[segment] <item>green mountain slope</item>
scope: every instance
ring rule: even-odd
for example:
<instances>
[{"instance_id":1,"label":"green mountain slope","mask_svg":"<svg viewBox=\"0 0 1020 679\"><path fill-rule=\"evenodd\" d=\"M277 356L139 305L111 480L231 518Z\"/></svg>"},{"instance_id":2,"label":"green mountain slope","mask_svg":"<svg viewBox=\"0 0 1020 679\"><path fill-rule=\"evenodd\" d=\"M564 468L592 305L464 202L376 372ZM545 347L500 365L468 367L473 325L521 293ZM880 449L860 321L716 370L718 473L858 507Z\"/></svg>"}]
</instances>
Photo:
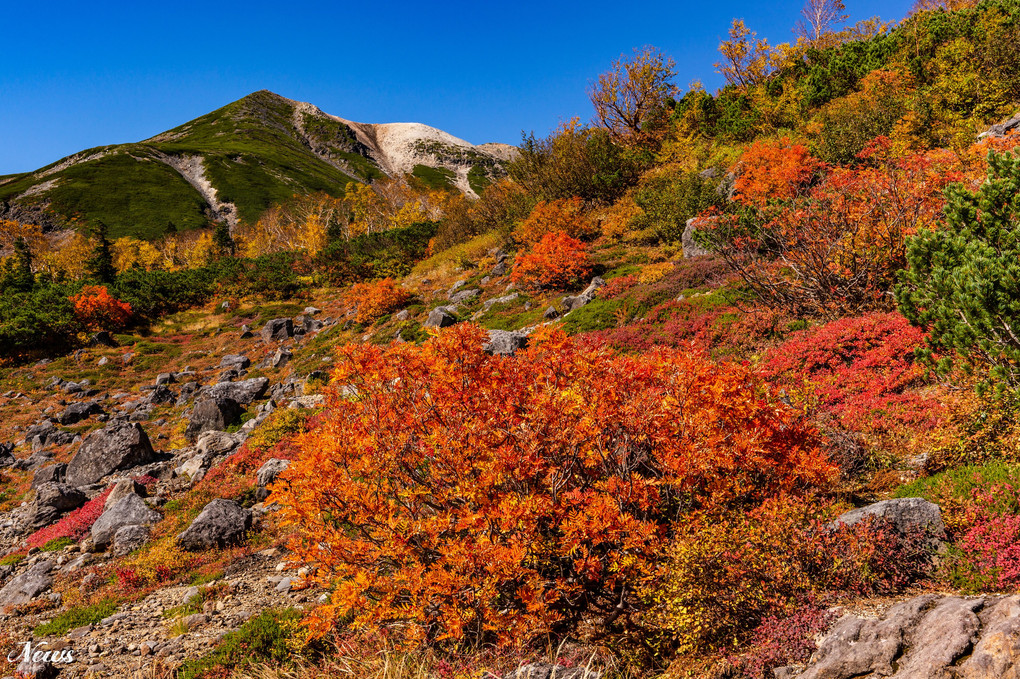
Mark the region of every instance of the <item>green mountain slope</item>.
<instances>
[{"instance_id":1,"label":"green mountain slope","mask_svg":"<svg viewBox=\"0 0 1020 679\"><path fill-rule=\"evenodd\" d=\"M390 126L349 123L308 105L262 90L143 142L88 149L31 173L0 177L0 215L28 212L45 215L45 226L51 228L101 221L109 227L112 236L159 237L171 222L179 230L204 227L215 221L253 221L266 208L295 194L321 191L342 196L346 185L401 173L388 158L387 150L375 144L376 131ZM425 126L418 126L463 152L440 154L420 152L415 164L435 169L444 177L472 173L467 192L478 186L476 177L498 175L506 151L477 147Z\"/></svg>"}]
</instances>

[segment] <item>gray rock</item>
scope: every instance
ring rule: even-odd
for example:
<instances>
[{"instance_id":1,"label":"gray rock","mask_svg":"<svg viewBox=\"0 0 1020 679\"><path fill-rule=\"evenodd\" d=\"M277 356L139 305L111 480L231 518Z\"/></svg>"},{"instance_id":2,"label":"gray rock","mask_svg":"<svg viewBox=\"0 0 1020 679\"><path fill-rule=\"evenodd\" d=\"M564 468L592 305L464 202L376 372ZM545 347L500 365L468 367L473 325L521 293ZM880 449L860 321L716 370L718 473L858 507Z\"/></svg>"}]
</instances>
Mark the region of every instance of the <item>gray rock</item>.
<instances>
[{"instance_id":1,"label":"gray rock","mask_svg":"<svg viewBox=\"0 0 1020 679\"><path fill-rule=\"evenodd\" d=\"M554 306L549 306L543 314L543 318L547 320L552 320L556 319L560 315L558 311Z\"/></svg>"},{"instance_id":2,"label":"gray rock","mask_svg":"<svg viewBox=\"0 0 1020 679\"><path fill-rule=\"evenodd\" d=\"M259 378L253 378L237 382L221 383L202 388L199 392L198 397L226 397L242 405L248 405L265 394L269 386L269 380L263 376Z\"/></svg>"},{"instance_id":3,"label":"gray rock","mask_svg":"<svg viewBox=\"0 0 1020 679\"><path fill-rule=\"evenodd\" d=\"M982 139L988 137L999 139L1004 138L1007 134L1020 128L1020 113L1004 121L993 125L986 131L978 135L978 139Z\"/></svg>"},{"instance_id":4,"label":"gray rock","mask_svg":"<svg viewBox=\"0 0 1020 679\"><path fill-rule=\"evenodd\" d=\"M110 362L109 358L105 356L104 356L99 359L97 365L102 366L108 365Z\"/></svg>"},{"instance_id":5,"label":"gray rock","mask_svg":"<svg viewBox=\"0 0 1020 679\"><path fill-rule=\"evenodd\" d=\"M272 458L265 463L257 472L257 480L256 499L260 501L265 500L269 494L268 486L272 484L276 479L278 475L290 465L290 461L276 458Z\"/></svg>"},{"instance_id":6,"label":"gray rock","mask_svg":"<svg viewBox=\"0 0 1020 679\"><path fill-rule=\"evenodd\" d=\"M197 399L189 417L189 421L185 431L185 437L193 441L200 433L212 430L223 430L230 426L239 422L244 411L243 407L235 401L227 397L207 397Z\"/></svg>"},{"instance_id":7,"label":"gray rock","mask_svg":"<svg viewBox=\"0 0 1020 679\"><path fill-rule=\"evenodd\" d=\"M84 440L66 469L66 482L71 485L82 486L96 482L112 472L126 469L154 461L156 456L148 437L140 425L121 421L115 421L105 428L91 432Z\"/></svg>"},{"instance_id":8,"label":"gray rock","mask_svg":"<svg viewBox=\"0 0 1020 679\"><path fill-rule=\"evenodd\" d=\"M177 395L164 384L159 384L152 390L147 399L149 404L159 404L172 403L177 400Z\"/></svg>"},{"instance_id":9,"label":"gray rock","mask_svg":"<svg viewBox=\"0 0 1020 679\"><path fill-rule=\"evenodd\" d=\"M478 289L472 289L468 290L465 290L451 294L449 298L452 303L459 304L466 302L478 296L482 291Z\"/></svg>"},{"instance_id":10,"label":"gray rock","mask_svg":"<svg viewBox=\"0 0 1020 679\"><path fill-rule=\"evenodd\" d=\"M594 300L598 290L605 286L606 282L600 277L594 277L588 286L578 296L568 296L563 298L563 305L568 312L584 306Z\"/></svg>"},{"instance_id":11,"label":"gray rock","mask_svg":"<svg viewBox=\"0 0 1020 679\"><path fill-rule=\"evenodd\" d=\"M317 308L313 306L309 306L304 308L303 313L308 316L313 316L321 313L321 309Z\"/></svg>"},{"instance_id":12,"label":"gray rock","mask_svg":"<svg viewBox=\"0 0 1020 679\"><path fill-rule=\"evenodd\" d=\"M95 401L71 403L58 417L59 423L66 426L74 424L93 415L100 415L104 413L103 408Z\"/></svg>"},{"instance_id":13,"label":"gray rock","mask_svg":"<svg viewBox=\"0 0 1020 679\"><path fill-rule=\"evenodd\" d=\"M0 468L6 468L15 465L16 459L13 454L14 444L12 443L0 443Z\"/></svg>"},{"instance_id":14,"label":"gray rock","mask_svg":"<svg viewBox=\"0 0 1020 679\"><path fill-rule=\"evenodd\" d=\"M916 498L901 498L886 500L847 512L836 519L833 525L845 525L850 526L869 518L888 520L894 529L902 533L923 531L936 540L945 539L945 529L939 506L923 499Z\"/></svg>"},{"instance_id":15,"label":"gray rock","mask_svg":"<svg viewBox=\"0 0 1020 679\"><path fill-rule=\"evenodd\" d=\"M268 321L260 331L260 336L265 343L270 343L285 340L293 335L293 321L289 318L279 318Z\"/></svg>"},{"instance_id":16,"label":"gray rock","mask_svg":"<svg viewBox=\"0 0 1020 679\"><path fill-rule=\"evenodd\" d=\"M133 494L129 494L105 511L93 525L91 529L91 536L96 549L102 549L111 544L117 531L124 526L135 525L150 525L160 520L161 516L158 512L150 508L140 496Z\"/></svg>"},{"instance_id":17,"label":"gray rock","mask_svg":"<svg viewBox=\"0 0 1020 679\"><path fill-rule=\"evenodd\" d=\"M597 679L601 678L601 673L582 666L569 668L563 666L546 663L533 663L522 666L506 675L503 679Z\"/></svg>"},{"instance_id":18,"label":"gray rock","mask_svg":"<svg viewBox=\"0 0 1020 679\"><path fill-rule=\"evenodd\" d=\"M1020 597L965 597L926 595L898 603L877 619L864 619L849 615L840 619L824 637L806 669L798 676L802 679L850 679L854 677L877 677L987 679L1017 676L1020 663L1015 651L1020 641ZM775 671L777 676L796 676L793 667Z\"/></svg>"},{"instance_id":19,"label":"gray rock","mask_svg":"<svg viewBox=\"0 0 1020 679\"><path fill-rule=\"evenodd\" d=\"M508 269L505 260L497 263L490 272L491 277L499 277L505 275Z\"/></svg>"},{"instance_id":20,"label":"gray rock","mask_svg":"<svg viewBox=\"0 0 1020 679\"><path fill-rule=\"evenodd\" d=\"M85 494L76 488L62 483L48 482L40 485L37 490L36 503L32 525L36 530L54 522L64 513L82 506L88 501Z\"/></svg>"},{"instance_id":21,"label":"gray rock","mask_svg":"<svg viewBox=\"0 0 1020 679\"><path fill-rule=\"evenodd\" d=\"M284 348L279 348L269 360L270 365L275 368L283 367L285 365L292 359L292 352Z\"/></svg>"},{"instance_id":22,"label":"gray rock","mask_svg":"<svg viewBox=\"0 0 1020 679\"><path fill-rule=\"evenodd\" d=\"M695 217L687 220L681 239L684 257L689 258L711 254L711 251L697 244L695 234L697 233L696 224L699 218Z\"/></svg>"},{"instance_id":23,"label":"gray rock","mask_svg":"<svg viewBox=\"0 0 1020 679\"><path fill-rule=\"evenodd\" d=\"M187 529L177 536L178 545L189 551L199 551L237 543L242 540L246 531L250 529L252 522L252 513L229 500L217 499L209 503Z\"/></svg>"},{"instance_id":24,"label":"gray rock","mask_svg":"<svg viewBox=\"0 0 1020 679\"><path fill-rule=\"evenodd\" d=\"M246 356L233 354L229 354L222 357L218 367L223 368L232 368L238 370L247 369L251 364L251 360Z\"/></svg>"},{"instance_id":25,"label":"gray rock","mask_svg":"<svg viewBox=\"0 0 1020 679\"><path fill-rule=\"evenodd\" d=\"M526 347L528 343L528 336L522 332L516 331L494 330L489 330L489 341L483 346L483 350L493 355L513 356L518 350Z\"/></svg>"},{"instance_id":26,"label":"gray rock","mask_svg":"<svg viewBox=\"0 0 1020 679\"><path fill-rule=\"evenodd\" d=\"M198 452L213 457L221 456L231 452L241 444L241 438L239 435L216 431L209 431L201 434L197 439L196 448Z\"/></svg>"},{"instance_id":27,"label":"gray rock","mask_svg":"<svg viewBox=\"0 0 1020 679\"><path fill-rule=\"evenodd\" d=\"M428 317L423 325L426 327L434 327L441 328L450 326L456 324L456 317L445 307L437 307L430 312Z\"/></svg>"},{"instance_id":28,"label":"gray rock","mask_svg":"<svg viewBox=\"0 0 1020 679\"><path fill-rule=\"evenodd\" d=\"M113 540L113 552L115 556L124 556L144 545L149 539L150 532L147 527L139 525L126 525L121 527L114 533Z\"/></svg>"},{"instance_id":29,"label":"gray rock","mask_svg":"<svg viewBox=\"0 0 1020 679\"><path fill-rule=\"evenodd\" d=\"M60 483L64 481L67 466L64 462L51 465L45 466L35 470L31 484L31 488L37 488L43 484L48 483Z\"/></svg>"},{"instance_id":30,"label":"gray rock","mask_svg":"<svg viewBox=\"0 0 1020 679\"><path fill-rule=\"evenodd\" d=\"M487 312L493 305L500 304L507 304L519 298L519 293L515 293L487 300L483 303L483 307Z\"/></svg>"},{"instance_id":31,"label":"gray rock","mask_svg":"<svg viewBox=\"0 0 1020 679\"><path fill-rule=\"evenodd\" d=\"M176 381L174 375L171 373L159 373L156 378L155 384L158 386L161 385L165 385L173 383Z\"/></svg>"},{"instance_id":32,"label":"gray rock","mask_svg":"<svg viewBox=\"0 0 1020 679\"><path fill-rule=\"evenodd\" d=\"M111 509L115 504L125 497L132 494L141 497L146 497L147 491L143 485L132 479L120 479L115 485L104 503L104 511Z\"/></svg>"},{"instance_id":33,"label":"gray rock","mask_svg":"<svg viewBox=\"0 0 1020 679\"><path fill-rule=\"evenodd\" d=\"M0 609L10 606L20 605L29 602L51 586L53 580L50 576L53 566L52 562L45 560L33 565L25 572L9 581L0 591Z\"/></svg>"},{"instance_id":34,"label":"gray rock","mask_svg":"<svg viewBox=\"0 0 1020 679\"><path fill-rule=\"evenodd\" d=\"M59 666L50 662L23 659L17 666L16 671L19 676L28 679L55 679L59 673ZM46 646L42 650L51 650Z\"/></svg>"}]
</instances>

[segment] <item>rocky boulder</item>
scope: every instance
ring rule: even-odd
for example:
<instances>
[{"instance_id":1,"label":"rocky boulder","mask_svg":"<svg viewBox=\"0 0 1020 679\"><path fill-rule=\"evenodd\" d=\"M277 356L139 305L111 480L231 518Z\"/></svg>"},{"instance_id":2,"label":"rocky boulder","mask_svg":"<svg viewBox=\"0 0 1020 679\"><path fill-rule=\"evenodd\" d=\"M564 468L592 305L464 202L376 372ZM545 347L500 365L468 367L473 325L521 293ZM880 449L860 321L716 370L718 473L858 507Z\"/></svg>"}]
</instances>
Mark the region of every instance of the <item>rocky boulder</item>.
<instances>
[{"instance_id":1,"label":"rocky boulder","mask_svg":"<svg viewBox=\"0 0 1020 679\"><path fill-rule=\"evenodd\" d=\"M148 527L140 525L126 525L119 528L115 533L113 539L113 552L115 556L124 556L144 545L149 539L150 532Z\"/></svg>"},{"instance_id":2,"label":"rocky boulder","mask_svg":"<svg viewBox=\"0 0 1020 679\"><path fill-rule=\"evenodd\" d=\"M74 424L93 415L100 415L104 414L103 408L95 401L73 403L66 408L58 417L59 423L66 426Z\"/></svg>"},{"instance_id":3,"label":"rocky boulder","mask_svg":"<svg viewBox=\"0 0 1020 679\"><path fill-rule=\"evenodd\" d=\"M156 456L149 439L140 424L116 421L106 427L92 432L82 442L77 453L68 465L65 476L66 482L74 486L82 486L97 482L112 472L126 469L154 461Z\"/></svg>"},{"instance_id":4,"label":"rocky boulder","mask_svg":"<svg viewBox=\"0 0 1020 679\"><path fill-rule=\"evenodd\" d=\"M256 499L260 501L265 500L269 495L268 486L274 482L280 473L290 465L290 461L276 458L272 458L265 463L257 472L257 480Z\"/></svg>"},{"instance_id":5,"label":"rocky boulder","mask_svg":"<svg viewBox=\"0 0 1020 679\"><path fill-rule=\"evenodd\" d=\"M904 679L929 678L988 679L1019 676L1020 660L1015 651L1020 645L1020 596L1000 597L966 597L926 595L895 604L878 618L864 618L848 615L839 620L823 638L806 668L788 667L775 670L776 677L808 679L838 679L891 677Z\"/></svg>"},{"instance_id":6,"label":"rocky boulder","mask_svg":"<svg viewBox=\"0 0 1020 679\"><path fill-rule=\"evenodd\" d=\"M528 342L528 336L522 332L516 331L494 330L489 330L489 341L483 346L483 350L493 355L500 355L509 356L514 355L517 351L526 347Z\"/></svg>"},{"instance_id":7,"label":"rocky boulder","mask_svg":"<svg viewBox=\"0 0 1020 679\"><path fill-rule=\"evenodd\" d=\"M202 388L199 392L198 398L210 397L215 398L223 397L228 398L241 405L247 405L265 394L269 386L269 380L263 377L233 382L224 382Z\"/></svg>"},{"instance_id":8,"label":"rocky boulder","mask_svg":"<svg viewBox=\"0 0 1020 679\"><path fill-rule=\"evenodd\" d=\"M0 468L12 467L15 463L16 459L13 454L14 444L12 443L0 443Z\"/></svg>"},{"instance_id":9,"label":"rocky boulder","mask_svg":"<svg viewBox=\"0 0 1020 679\"><path fill-rule=\"evenodd\" d=\"M689 258L711 254L711 251L699 245L696 238L697 230L696 225L699 219L695 217L687 220L686 225L681 237L681 241L684 258Z\"/></svg>"},{"instance_id":10,"label":"rocky boulder","mask_svg":"<svg viewBox=\"0 0 1020 679\"><path fill-rule=\"evenodd\" d=\"M605 286L606 282L601 277L595 276L583 292L576 296L568 296L563 298L562 302L564 307L568 312L586 305L595 299L598 290Z\"/></svg>"},{"instance_id":11,"label":"rocky boulder","mask_svg":"<svg viewBox=\"0 0 1020 679\"><path fill-rule=\"evenodd\" d=\"M213 430L223 430L230 426L239 422L244 408L234 400L226 397L206 397L196 401L189 417L189 421L184 434L188 439L192 440L203 432Z\"/></svg>"},{"instance_id":12,"label":"rocky boulder","mask_svg":"<svg viewBox=\"0 0 1020 679\"><path fill-rule=\"evenodd\" d=\"M288 339L289 337L293 336L293 321L289 318L279 318L268 321L263 327L260 332L260 336L265 343L271 343Z\"/></svg>"},{"instance_id":13,"label":"rocky boulder","mask_svg":"<svg viewBox=\"0 0 1020 679\"><path fill-rule=\"evenodd\" d=\"M228 354L222 357L218 367L225 369L229 369L232 368L238 370L245 370L252 364L247 356L241 355Z\"/></svg>"},{"instance_id":14,"label":"rocky boulder","mask_svg":"<svg viewBox=\"0 0 1020 679\"><path fill-rule=\"evenodd\" d=\"M24 573L15 577L0 590L0 610L6 607L28 603L52 585L52 578L50 574L54 565L49 561L40 561L32 566Z\"/></svg>"},{"instance_id":15,"label":"rocky boulder","mask_svg":"<svg viewBox=\"0 0 1020 679\"><path fill-rule=\"evenodd\" d=\"M945 528L939 506L923 499L924 498L899 498L886 500L846 512L836 519L833 524L851 526L866 519L885 520L896 530L902 534L913 533L921 531L927 534L933 542L941 542L945 537Z\"/></svg>"},{"instance_id":16,"label":"rocky boulder","mask_svg":"<svg viewBox=\"0 0 1020 679\"><path fill-rule=\"evenodd\" d=\"M441 328L453 325L458 321L449 309L445 307L437 307L431 311L423 325L426 327L432 327Z\"/></svg>"},{"instance_id":17,"label":"rocky boulder","mask_svg":"<svg viewBox=\"0 0 1020 679\"><path fill-rule=\"evenodd\" d=\"M87 502L87 497L83 492L72 486L62 483L48 482L40 485L36 492L36 505L33 517L33 528L38 529L46 526L54 522L64 513L79 508Z\"/></svg>"},{"instance_id":18,"label":"rocky boulder","mask_svg":"<svg viewBox=\"0 0 1020 679\"><path fill-rule=\"evenodd\" d=\"M132 493L122 498L100 516L93 525L91 529L91 536L96 549L100 550L104 549L112 543L115 535L119 529L125 526L136 525L143 526L153 524L160 520L161 516L158 512L150 508L141 497Z\"/></svg>"},{"instance_id":19,"label":"rocky boulder","mask_svg":"<svg viewBox=\"0 0 1020 679\"><path fill-rule=\"evenodd\" d=\"M190 551L198 551L235 544L242 540L245 532L250 529L252 522L252 512L242 508L234 502L226 499L217 499L210 502L186 530L177 536L177 542L183 548Z\"/></svg>"},{"instance_id":20,"label":"rocky boulder","mask_svg":"<svg viewBox=\"0 0 1020 679\"><path fill-rule=\"evenodd\" d=\"M140 497L145 497L147 493L145 486L132 479L120 479L114 486L104 503L104 511L109 510L118 502L129 495L136 495Z\"/></svg>"},{"instance_id":21,"label":"rocky boulder","mask_svg":"<svg viewBox=\"0 0 1020 679\"><path fill-rule=\"evenodd\" d=\"M54 482L59 483L64 482L67 465L63 463L58 463L39 468L34 472L31 484L31 488L37 488L46 483Z\"/></svg>"}]
</instances>

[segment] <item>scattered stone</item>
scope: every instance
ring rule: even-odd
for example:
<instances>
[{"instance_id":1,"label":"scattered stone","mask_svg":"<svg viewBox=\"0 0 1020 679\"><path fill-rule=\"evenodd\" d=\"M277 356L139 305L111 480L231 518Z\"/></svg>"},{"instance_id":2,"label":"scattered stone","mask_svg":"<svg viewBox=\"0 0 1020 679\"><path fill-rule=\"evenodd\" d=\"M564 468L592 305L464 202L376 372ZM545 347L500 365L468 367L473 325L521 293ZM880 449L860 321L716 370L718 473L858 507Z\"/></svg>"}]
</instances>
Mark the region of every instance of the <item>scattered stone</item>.
<instances>
[{"instance_id":1,"label":"scattered stone","mask_svg":"<svg viewBox=\"0 0 1020 679\"><path fill-rule=\"evenodd\" d=\"M100 404L94 401L71 403L58 417L59 423L66 426L72 425L93 415L102 415L104 411Z\"/></svg>"},{"instance_id":2,"label":"scattered stone","mask_svg":"<svg viewBox=\"0 0 1020 679\"><path fill-rule=\"evenodd\" d=\"M270 365L275 368L279 368L282 367L288 363L292 357L292 354L290 350L283 348L279 348L270 359Z\"/></svg>"},{"instance_id":3,"label":"scattered stone","mask_svg":"<svg viewBox=\"0 0 1020 679\"><path fill-rule=\"evenodd\" d=\"M31 484L31 488L37 488L43 484L48 483L60 483L64 481L67 465L63 463L58 463L53 465L43 466L35 471L33 477Z\"/></svg>"},{"instance_id":4,"label":"scattered stone","mask_svg":"<svg viewBox=\"0 0 1020 679\"><path fill-rule=\"evenodd\" d=\"M251 361L247 356L234 354L229 354L222 357L218 367L223 368L232 368L238 370L243 370L251 366Z\"/></svg>"},{"instance_id":5,"label":"scattered stone","mask_svg":"<svg viewBox=\"0 0 1020 679\"><path fill-rule=\"evenodd\" d=\"M426 327L434 327L441 328L450 326L456 324L456 317L445 307L437 307L431 311L427 319L423 325Z\"/></svg>"},{"instance_id":6,"label":"scattered stone","mask_svg":"<svg viewBox=\"0 0 1020 679\"><path fill-rule=\"evenodd\" d=\"M594 300L598 290L606 285L605 281L600 277L594 277L587 288L580 294L576 296L568 296L563 298L563 306L568 312L584 306Z\"/></svg>"},{"instance_id":7,"label":"scattered stone","mask_svg":"<svg viewBox=\"0 0 1020 679\"><path fill-rule=\"evenodd\" d=\"M147 400L149 404L158 404L171 403L177 401L177 396L168 387L163 384L160 384L155 387L150 394Z\"/></svg>"},{"instance_id":8,"label":"scattered stone","mask_svg":"<svg viewBox=\"0 0 1020 679\"><path fill-rule=\"evenodd\" d=\"M483 304L483 308L487 311L493 306L497 304L507 304L519 298L519 293L515 293L487 300Z\"/></svg>"},{"instance_id":9,"label":"scattered stone","mask_svg":"<svg viewBox=\"0 0 1020 679\"><path fill-rule=\"evenodd\" d=\"M409 310L404 309L394 314L393 319L399 322L403 322L409 320L411 315Z\"/></svg>"},{"instance_id":10,"label":"scattered stone","mask_svg":"<svg viewBox=\"0 0 1020 679\"><path fill-rule=\"evenodd\" d=\"M558 311L554 306L549 306L543 314L543 318L547 320L552 320L556 319L560 315Z\"/></svg>"},{"instance_id":11,"label":"scattered stone","mask_svg":"<svg viewBox=\"0 0 1020 679\"><path fill-rule=\"evenodd\" d=\"M99 360L97 364L100 366L104 366L109 364L110 362L109 358L105 356L104 356L99 359Z\"/></svg>"},{"instance_id":12,"label":"scattered stone","mask_svg":"<svg viewBox=\"0 0 1020 679\"><path fill-rule=\"evenodd\" d=\"M155 461L156 456L148 437L140 425L121 421L115 421L102 429L91 432L83 441L77 453L68 465L66 472L66 482L71 485L81 486L97 482L110 473Z\"/></svg>"},{"instance_id":13,"label":"scattered stone","mask_svg":"<svg viewBox=\"0 0 1020 679\"><path fill-rule=\"evenodd\" d=\"M506 274L508 268L505 260L499 262L490 270L490 276L495 277L500 277Z\"/></svg>"},{"instance_id":14,"label":"scattered stone","mask_svg":"<svg viewBox=\"0 0 1020 679\"><path fill-rule=\"evenodd\" d=\"M141 497L145 497L147 493L145 486L132 479L120 479L114 486L109 495L104 503L104 512L112 508L118 502L125 497L132 494Z\"/></svg>"},{"instance_id":15,"label":"scattered stone","mask_svg":"<svg viewBox=\"0 0 1020 679\"><path fill-rule=\"evenodd\" d=\"M285 340L293 335L293 321L289 318L277 318L269 321L265 324L260 332L261 339L267 344L279 341Z\"/></svg>"},{"instance_id":16,"label":"scattered stone","mask_svg":"<svg viewBox=\"0 0 1020 679\"><path fill-rule=\"evenodd\" d=\"M149 529L144 526L131 524L118 528L113 537L113 552L115 556L124 556L144 545L148 541L150 533Z\"/></svg>"},{"instance_id":17,"label":"scattered stone","mask_svg":"<svg viewBox=\"0 0 1020 679\"><path fill-rule=\"evenodd\" d=\"M522 332L516 331L494 330L489 330L489 341L483 346L483 350L491 354L496 355L511 356L515 354L517 350L525 348L528 342L528 336Z\"/></svg>"},{"instance_id":18,"label":"scattered stone","mask_svg":"<svg viewBox=\"0 0 1020 679\"><path fill-rule=\"evenodd\" d=\"M242 508L234 502L226 499L217 499L210 502L186 530L177 536L178 545L189 551L199 551L216 547L222 547L239 542L252 524L252 512Z\"/></svg>"},{"instance_id":19,"label":"scattered stone","mask_svg":"<svg viewBox=\"0 0 1020 679\"><path fill-rule=\"evenodd\" d=\"M33 565L25 572L9 581L0 591L0 609L10 606L26 604L51 586L53 580L50 576L53 566L52 561L44 560Z\"/></svg>"},{"instance_id":20,"label":"scattered stone","mask_svg":"<svg viewBox=\"0 0 1020 679\"><path fill-rule=\"evenodd\" d=\"M215 397L224 396L242 405L247 405L266 394L270 381L264 377L259 377L231 383L222 383L202 388L199 392L199 396L210 396Z\"/></svg>"},{"instance_id":21,"label":"scattered stone","mask_svg":"<svg viewBox=\"0 0 1020 679\"><path fill-rule=\"evenodd\" d=\"M140 496L131 494L124 497L101 515L93 525L91 529L91 537L97 550L102 550L111 544L117 531L122 527L133 525L150 525L160 520L161 516L158 512L150 508Z\"/></svg>"},{"instance_id":22,"label":"scattered stone","mask_svg":"<svg viewBox=\"0 0 1020 679\"><path fill-rule=\"evenodd\" d=\"M303 313L306 315L313 316L319 314L322 310L313 306L309 306L304 308Z\"/></svg>"},{"instance_id":23,"label":"scattered stone","mask_svg":"<svg viewBox=\"0 0 1020 679\"><path fill-rule=\"evenodd\" d=\"M276 458L272 458L259 468L257 475L257 480L256 499L261 502L267 498L269 494L268 486L272 484L276 479L278 475L290 465L290 461Z\"/></svg>"},{"instance_id":24,"label":"scattered stone","mask_svg":"<svg viewBox=\"0 0 1020 679\"><path fill-rule=\"evenodd\" d=\"M986 131L978 135L978 139L989 137L996 139L1004 138L1007 134L1020 128L1020 113L1004 121L993 125Z\"/></svg>"},{"instance_id":25,"label":"scattered stone","mask_svg":"<svg viewBox=\"0 0 1020 679\"><path fill-rule=\"evenodd\" d=\"M696 238L697 230L696 225L698 221L698 217L694 217L687 220L681 239L684 258L689 258L711 254L711 251L698 244Z\"/></svg>"},{"instance_id":26,"label":"scattered stone","mask_svg":"<svg viewBox=\"0 0 1020 679\"><path fill-rule=\"evenodd\" d=\"M546 663L532 663L521 667L505 675L504 679L599 679L602 674L584 667L576 667L568 668L563 666Z\"/></svg>"},{"instance_id":27,"label":"scattered stone","mask_svg":"<svg viewBox=\"0 0 1020 679\"><path fill-rule=\"evenodd\" d=\"M452 294L449 298L452 303L459 304L466 302L475 298L482 292L478 289L471 289L469 290L465 290Z\"/></svg>"},{"instance_id":28,"label":"scattered stone","mask_svg":"<svg viewBox=\"0 0 1020 679\"><path fill-rule=\"evenodd\" d=\"M219 431L209 431L201 434L197 439L196 448L198 452L213 457L221 456L231 452L240 445L241 441L237 435Z\"/></svg>"}]
</instances>

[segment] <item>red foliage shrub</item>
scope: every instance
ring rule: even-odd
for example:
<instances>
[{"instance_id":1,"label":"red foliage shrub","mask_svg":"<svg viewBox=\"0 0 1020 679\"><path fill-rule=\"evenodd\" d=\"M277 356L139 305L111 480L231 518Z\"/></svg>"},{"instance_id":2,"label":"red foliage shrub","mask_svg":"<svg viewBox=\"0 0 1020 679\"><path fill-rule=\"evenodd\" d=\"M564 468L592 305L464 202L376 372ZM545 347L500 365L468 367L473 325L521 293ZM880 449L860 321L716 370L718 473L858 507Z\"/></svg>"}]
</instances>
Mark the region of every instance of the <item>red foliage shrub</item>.
<instances>
[{"instance_id":1,"label":"red foliage shrub","mask_svg":"<svg viewBox=\"0 0 1020 679\"><path fill-rule=\"evenodd\" d=\"M544 288L561 289L576 284L589 273L591 266L585 244L563 232L546 233L538 243L528 251L518 254L511 273L511 280L517 284L530 289L540 289Z\"/></svg>"},{"instance_id":2,"label":"red foliage shrub","mask_svg":"<svg viewBox=\"0 0 1020 679\"><path fill-rule=\"evenodd\" d=\"M539 243L544 236L551 233L565 233L573 238L586 239L597 235L598 230L584 212L584 202L578 196L567 199L560 199L548 202L542 201L535 205L531 213L515 229L515 235L521 242L531 245Z\"/></svg>"},{"instance_id":3,"label":"red foliage shrub","mask_svg":"<svg viewBox=\"0 0 1020 679\"><path fill-rule=\"evenodd\" d=\"M333 389L321 427L298 437L300 456L281 476L271 499L283 504L280 516L300 529L292 547L299 557L313 565L313 581L331 588L332 600L314 613L313 631L324 634L338 618L351 614L356 627L399 621L410 638L449 644L491 640L508 645L525 643L539 636L571 632L580 622L613 620L624 629L641 628L645 602L636 592L661 558L661 539L689 512L699 507L752 506L773 495L828 483L832 469L818 453L814 434L790 409L762 398L764 391L746 366L713 363L695 352L663 350L623 357L599 345L575 342L558 333L532 335L532 346L512 358L491 356L482 350L487 332L463 323L424 343L381 347L353 344L339 348L333 383L355 386L353 401Z\"/></svg>"},{"instance_id":4,"label":"red foliage shrub","mask_svg":"<svg viewBox=\"0 0 1020 679\"><path fill-rule=\"evenodd\" d=\"M81 507L71 512L55 523L39 530L25 539L27 548L41 547L52 540L65 537L78 541L85 537L97 519L102 515L106 499L113 490L111 486Z\"/></svg>"},{"instance_id":5,"label":"red foliage shrub","mask_svg":"<svg viewBox=\"0 0 1020 679\"><path fill-rule=\"evenodd\" d=\"M965 521L969 527L955 544L956 557L952 566L951 575L957 586L969 591L989 591L1014 590L1020 583L1020 514L1005 508L1010 499L1015 503L1020 491L1011 484L1003 482L986 489L975 489L972 493L972 501L966 512Z\"/></svg>"},{"instance_id":6,"label":"red foliage shrub","mask_svg":"<svg viewBox=\"0 0 1020 679\"><path fill-rule=\"evenodd\" d=\"M93 286L89 285L83 287L81 292L69 298L74 307L75 318L87 329L91 331L106 330L118 330L126 326L132 315L132 310L130 304L121 301L111 296L105 286Z\"/></svg>"},{"instance_id":7,"label":"red foliage shrub","mask_svg":"<svg viewBox=\"0 0 1020 679\"><path fill-rule=\"evenodd\" d=\"M825 631L839 617L836 613L814 605L805 605L787 617L767 616L751 636L749 641L750 651L729 660L743 675L752 679L767 679L772 676L771 670L777 667L806 662L817 648L814 638Z\"/></svg>"},{"instance_id":8,"label":"red foliage shrub","mask_svg":"<svg viewBox=\"0 0 1020 679\"><path fill-rule=\"evenodd\" d=\"M805 396L836 417L843 427L876 437L893 436L899 433L939 428L948 414L939 399L921 394L911 388L923 384L925 369L913 359L913 352L924 345L924 333L897 313L874 313L854 318L845 318L797 333L767 355L763 367L764 374L777 381L795 395Z\"/></svg>"}]
</instances>

